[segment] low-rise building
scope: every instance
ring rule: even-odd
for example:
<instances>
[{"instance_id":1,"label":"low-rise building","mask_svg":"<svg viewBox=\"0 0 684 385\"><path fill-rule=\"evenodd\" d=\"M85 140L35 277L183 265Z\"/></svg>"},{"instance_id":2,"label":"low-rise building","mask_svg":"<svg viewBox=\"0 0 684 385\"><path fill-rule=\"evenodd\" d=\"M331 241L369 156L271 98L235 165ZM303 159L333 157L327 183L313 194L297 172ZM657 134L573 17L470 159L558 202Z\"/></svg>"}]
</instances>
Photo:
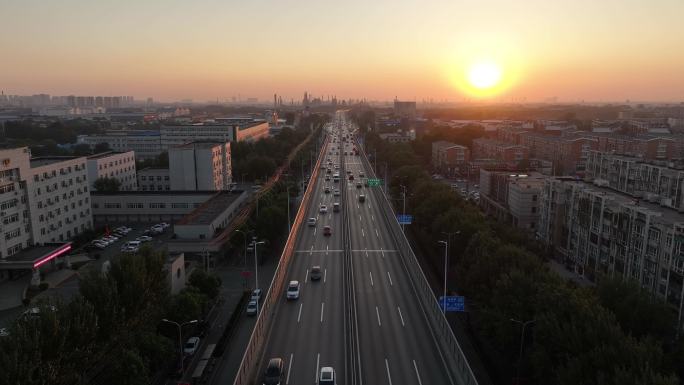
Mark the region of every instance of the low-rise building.
<instances>
[{"instance_id":1,"label":"low-rise building","mask_svg":"<svg viewBox=\"0 0 684 385\"><path fill-rule=\"evenodd\" d=\"M479 159L493 159L512 164L516 164L524 160L529 160L529 150L526 146L518 145L491 139L483 138L479 138L474 140L473 141L473 157Z\"/></svg>"},{"instance_id":2,"label":"low-rise building","mask_svg":"<svg viewBox=\"0 0 684 385\"><path fill-rule=\"evenodd\" d=\"M125 224L136 223L144 223L173 222L179 220L200 206L217 193L213 191L139 191L135 192L92 192L92 209L95 225L101 225L117 223Z\"/></svg>"},{"instance_id":3,"label":"low-rise building","mask_svg":"<svg viewBox=\"0 0 684 385\"><path fill-rule=\"evenodd\" d=\"M159 131L151 130L109 130L105 134L87 135L79 135L76 142L87 144L92 148L99 144L107 143L112 151L123 152L133 151L138 159L154 158L162 152L161 137Z\"/></svg>"},{"instance_id":4,"label":"low-rise building","mask_svg":"<svg viewBox=\"0 0 684 385\"><path fill-rule=\"evenodd\" d=\"M88 181L91 189L95 190L94 183L98 178L109 178L118 180L121 184L119 189L122 191L133 191L137 190L137 181L136 174L135 155L133 151L123 152L118 152L110 151L105 153L95 154L87 157Z\"/></svg>"},{"instance_id":5,"label":"low-rise building","mask_svg":"<svg viewBox=\"0 0 684 385\"><path fill-rule=\"evenodd\" d=\"M174 239L168 242L169 251L174 252L198 253L207 252L218 252L228 239L223 233L249 198L249 194L244 191L223 191L216 194L193 211L174 224Z\"/></svg>"},{"instance_id":6,"label":"low-rise building","mask_svg":"<svg viewBox=\"0 0 684 385\"><path fill-rule=\"evenodd\" d=\"M380 138L390 143L407 143L415 140L416 136L415 130L411 130L405 131L399 130L394 133L383 133L379 134Z\"/></svg>"},{"instance_id":7,"label":"low-rise building","mask_svg":"<svg viewBox=\"0 0 684 385\"><path fill-rule=\"evenodd\" d=\"M432 164L435 169L443 173L450 175L458 169L462 168L470 159L470 150L465 146L445 141L440 141L432 143Z\"/></svg>"},{"instance_id":8,"label":"low-rise building","mask_svg":"<svg viewBox=\"0 0 684 385\"><path fill-rule=\"evenodd\" d=\"M139 191L167 191L171 190L170 175L169 169L167 168L148 167L137 171L137 182Z\"/></svg>"},{"instance_id":9,"label":"low-rise building","mask_svg":"<svg viewBox=\"0 0 684 385\"><path fill-rule=\"evenodd\" d=\"M539 198L544 181L547 177L538 173L513 173L506 171L493 171L482 169L480 173L480 198L479 203L484 212L503 223L509 223L518 228L532 234L536 233L539 223Z\"/></svg>"}]
</instances>

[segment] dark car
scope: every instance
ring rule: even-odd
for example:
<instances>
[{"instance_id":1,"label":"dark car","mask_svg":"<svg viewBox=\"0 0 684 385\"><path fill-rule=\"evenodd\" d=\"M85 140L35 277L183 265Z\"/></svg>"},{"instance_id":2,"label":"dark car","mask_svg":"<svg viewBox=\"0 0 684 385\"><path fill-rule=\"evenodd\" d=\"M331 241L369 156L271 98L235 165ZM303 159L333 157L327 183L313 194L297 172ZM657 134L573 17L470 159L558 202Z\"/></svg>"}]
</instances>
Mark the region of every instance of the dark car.
<instances>
[{"instance_id":1,"label":"dark car","mask_svg":"<svg viewBox=\"0 0 684 385\"><path fill-rule=\"evenodd\" d=\"M282 381L284 373L283 374L284 360L281 358L271 358L265 371L264 376L263 385L281 385Z\"/></svg>"},{"instance_id":2,"label":"dark car","mask_svg":"<svg viewBox=\"0 0 684 385\"><path fill-rule=\"evenodd\" d=\"M320 266L312 266L311 271L310 269L311 273L310 276L312 281L316 281L320 280L322 275Z\"/></svg>"},{"instance_id":3,"label":"dark car","mask_svg":"<svg viewBox=\"0 0 684 385\"><path fill-rule=\"evenodd\" d=\"M349 175L349 178L347 178L351 181L355 180L354 179L354 176L353 175Z\"/></svg>"}]
</instances>

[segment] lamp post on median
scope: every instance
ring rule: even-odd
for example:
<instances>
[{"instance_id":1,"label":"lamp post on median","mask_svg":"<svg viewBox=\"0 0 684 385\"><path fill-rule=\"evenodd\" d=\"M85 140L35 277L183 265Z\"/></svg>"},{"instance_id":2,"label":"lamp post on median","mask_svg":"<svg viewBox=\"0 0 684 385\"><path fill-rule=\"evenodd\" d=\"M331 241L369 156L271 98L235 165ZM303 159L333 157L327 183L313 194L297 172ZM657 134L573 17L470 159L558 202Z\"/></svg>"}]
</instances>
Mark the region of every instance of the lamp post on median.
<instances>
[{"instance_id":1,"label":"lamp post on median","mask_svg":"<svg viewBox=\"0 0 684 385\"><path fill-rule=\"evenodd\" d=\"M444 245L445 246L444 253L444 275L443 298L443 302L442 306L443 314L447 313L446 312L446 308L447 286L447 280L448 258L448 241L443 241L441 240L437 242L440 243Z\"/></svg>"},{"instance_id":2,"label":"lamp post on median","mask_svg":"<svg viewBox=\"0 0 684 385\"><path fill-rule=\"evenodd\" d=\"M257 260L258 262L257 251L257 246L265 244L265 241L256 241L256 237L254 237L254 239L252 243L252 245L254 249L254 253L255 261L254 259L255 267L255 289L259 289L258 272L258 267ZM259 312L259 302L261 301L257 301L257 315Z\"/></svg>"},{"instance_id":3,"label":"lamp post on median","mask_svg":"<svg viewBox=\"0 0 684 385\"><path fill-rule=\"evenodd\" d=\"M166 319L162 319L162 321L176 325L178 329L179 342L180 364L181 374L184 370L183 365L183 354L182 333L182 327L186 325L192 324L196 324L198 322L196 319L180 324L177 322Z\"/></svg>"},{"instance_id":4,"label":"lamp post on median","mask_svg":"<svg viewBox=\"0 0 684 385\"><path fill-rule=\"evenodd\" d=\"M524 342L525 329L528 324L536 323L536 320L529 320L524 322L510 317L509 321L522 325L520 344L519 356L518 361L516 367L516 385L519 385L519 379L520 367L522 358Z\"/></svg>"},{"instance_id":5,"label":"lamp post on median","mask_svg":"<svg viewBox=\"0 0 684 385\"><path fill-rule=\"evenodd\" d=\"M400 186L402 190L403 207L402 211L402 215L405 216L406 214L406 186L402 184ZM402 222L401 226L403 234L405 231L405 226Z\"/></svg>"}]
</instances>

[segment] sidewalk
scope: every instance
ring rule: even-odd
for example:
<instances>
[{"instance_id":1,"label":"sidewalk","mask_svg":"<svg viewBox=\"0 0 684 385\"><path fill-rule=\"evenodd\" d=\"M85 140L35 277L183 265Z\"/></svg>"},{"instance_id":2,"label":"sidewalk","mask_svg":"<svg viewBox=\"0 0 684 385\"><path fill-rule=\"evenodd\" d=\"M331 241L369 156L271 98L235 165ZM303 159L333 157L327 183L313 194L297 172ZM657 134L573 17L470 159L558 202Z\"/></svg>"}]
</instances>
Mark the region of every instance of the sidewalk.
<instances>
[{"instance_id":1,"label":"sidewalk","mask_svg":"<svg viewBox=\"0 0 684 385\"><path fill-rule=\"evenodd\" d=\"M166 384L174 384L186 382L191 383L193 373L202 354L208 345L217 343L223 333L228 321L231 316L245 289L245 280L241 275L244 261L241 257L233 263L220 265L210 272L221 278L222 282L220 296L224 299L214 310L214 318L210 320L211 326L201 343L199 348L186 369L181 379L168 379ZM232 337L224 352L223 356L216 359L213 372L206 372L207 378L206 384L221 380L215 383L232 383L250 337L256 317L247 317L243 312ZM277 263L278 258L272 256L259 266L260 287L265 291L267 291ZM247 282L247 289L254 288L253 278ZM239 312L245 309L238 309Z\"/></svg>"}]
</instances>

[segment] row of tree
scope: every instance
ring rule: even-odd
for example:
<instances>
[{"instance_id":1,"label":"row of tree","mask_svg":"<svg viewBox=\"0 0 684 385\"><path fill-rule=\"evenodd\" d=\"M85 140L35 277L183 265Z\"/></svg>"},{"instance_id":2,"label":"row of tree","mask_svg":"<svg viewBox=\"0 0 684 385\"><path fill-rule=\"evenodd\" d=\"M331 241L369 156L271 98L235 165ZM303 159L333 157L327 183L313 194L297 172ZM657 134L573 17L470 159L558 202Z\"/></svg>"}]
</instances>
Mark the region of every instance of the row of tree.
<instances>
[{"instance_id":1,"label":"row of tree","mask_svg":"<svg viewBox=\"0 0 684 385\"><path fill-rule=\"evenodd\" d=\"M154 376L167 368L177 352L177 328L160 321L165 318L180 322L201 318L211 299L217 297L221 283L219 279L200 271L193 273L189 280L190 285L178 295L169 295L168 272L164 268L165 255L144 247L138 255L122 255L118 261L112 263L108 273L92 271L80 279L79 293L69 303L57 302L39 304L39 316L18 319L9 329L9 336L0 337L0 383L29 385L36 384L149 384Z\"/></svg>"},{"instance_id":2,"label":"row of tree","mask_svg":"<svg viewBox=\"0 0 684 385\"><path fill-rule=\"evenodd\" d=\"M449 280L452 289L467 298L470 331L477 342L492 376L499 383L509 383L517 368L527 384L678 384L684 373L682 340L675 340L676 320L671 309L631 283L606 279L601 280L597 288L581 288L560 278L556 273L549 270L537 244L510 227L493 222L484 217L476 206L462 199L445 184L432 180L415 149L410 144L388 144L369 132L365 138L369 154L376 151L380 163L388 162L391 195L402 199L401 191L405 188L407 212L414 214L414 223L408 228L416 250L433 271L441 273L443 253L439 240L449 240L450 258ZM511 320L529 321L523 342L525 347L519 366L521 324ZM414 144L420 149L421 142Z\"/></svg>"}]
</instances>

